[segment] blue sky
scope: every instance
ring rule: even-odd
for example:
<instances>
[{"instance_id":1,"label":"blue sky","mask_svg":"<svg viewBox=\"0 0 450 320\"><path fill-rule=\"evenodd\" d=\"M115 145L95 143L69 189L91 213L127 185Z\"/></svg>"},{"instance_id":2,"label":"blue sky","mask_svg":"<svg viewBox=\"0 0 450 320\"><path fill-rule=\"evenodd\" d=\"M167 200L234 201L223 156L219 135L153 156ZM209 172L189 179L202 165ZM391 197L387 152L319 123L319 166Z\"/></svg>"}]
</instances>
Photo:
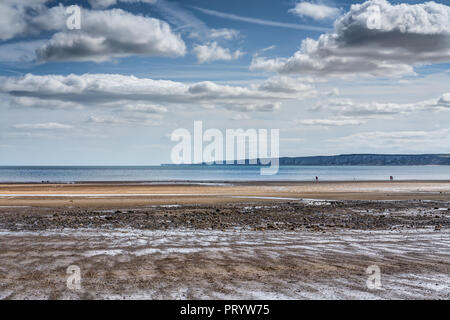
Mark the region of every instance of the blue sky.
<instances>
[{"instance_id":1,"label":"blue sky","mask_svg":"<svg viewBox=\"0 0 450 320\"><path fill-rule=\"evenodd\" d=\"M174 144L168 137L177 127L192 130L193 120L203 120L205 128L280 128L281 156L323 155L345 153L447 153L450 146L449 114L450 106L449 70L450 56L450 8L446 2L368 0L364 1L187 0L181 1L156 0L22 1L5 0L0 6L0 60L0 165L69 165L158 164L170 161L170 151ZM72 5L80 6L82 15L80 30L67 30L65 9Z\"/></svg>"},{"instance_id":2,"label":"blue sky","mask_svg":"<svg viewBox=\"0 0 450 320\"><path fill-rule=\"evenodd\" d=\"M201 39L189 39L188 32L193 29L212 28L230 28L239 30L241 36L235 41L224 41L236 48L242 48L247 54L243 58L233 62L232 67L248 73L248 77L254 77L252 73L248 72L248 66L251 60L251 55L259 50L273 46L277 46L271 50L271 55L290 55L299 45L301 40L307 37L317 37L322 33L318 31L312 31L282 27L276 27L217 17L203 13L194 8L201 8L265 20L296 25L313 26L326 29L331 29L333 20L315 21L309 18L300 19L287 11L293 7L295 2L290 1L257 0L249 1L186 1L159 1L174 10L178 10L193 19L205 26L194 26L190 28L183 25L173 24L173 28L186 36L182 38L190 45L201 42ZM2 63L1 75L11 75L11 73L60 74L95 72L118 72L126 74L143 75L154 75L161 77L169 78L168 72L174 72L174 77L185 76L178 71L180 68L191 70L196 74L192 78L203 78L204 74L198 71L199 67L203 73L213 73L217 70L230 69L230 63L218 62L204 66L198 65L194 54L189 53L185 56L177 59L156 57L145 57L137 58L133 56L105 63L57 63L34 64L30 63ZM120 8L138 15L156 17L164 21L168 20L168 13L157 4L137 3L119 3L113 8ZM67 6L74 4L89 8L87 1L54 1L48 3L49 6L61 3ZM49 35L43 34L35 37L25 37L21 39L26 41L37 40L45 40ZM8 40L3 43L15 43L21 38ZM150 65L144 70L138 67L143 63ZM349 6L340 2L339 5Z\"/></svg>"}]
</instances>

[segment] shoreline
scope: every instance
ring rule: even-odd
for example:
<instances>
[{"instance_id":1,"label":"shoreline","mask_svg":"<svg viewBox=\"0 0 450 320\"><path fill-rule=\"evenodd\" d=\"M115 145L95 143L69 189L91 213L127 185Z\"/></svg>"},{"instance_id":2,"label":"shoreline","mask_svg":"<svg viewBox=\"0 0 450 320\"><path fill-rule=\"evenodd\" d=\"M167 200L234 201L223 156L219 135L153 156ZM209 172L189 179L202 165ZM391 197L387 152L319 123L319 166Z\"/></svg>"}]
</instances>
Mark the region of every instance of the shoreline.
<instances>
[{"instance_id":1,"label":"shoreline","mask_svg":"<svg viewBox=\"0 0 450 320\"><path fill-rule=\"evenodd\" d=\"M243 180L167 180L101 180L71 181L0 181L0 186L17 185L60 185L72 184L76 185L91 184L113 184L117 185L124 184L141 185L139 184L160 185L185 184L189 185L204 184L235 184L244 185L267 184L308 184L327 183L331 184L336 183L450 183L450 179L396 179L392 181L386 178L387 179L340 180L322 180L316 181L312 178L309 180L251 180L247 179Z\"/></svg>"}]
</instances>

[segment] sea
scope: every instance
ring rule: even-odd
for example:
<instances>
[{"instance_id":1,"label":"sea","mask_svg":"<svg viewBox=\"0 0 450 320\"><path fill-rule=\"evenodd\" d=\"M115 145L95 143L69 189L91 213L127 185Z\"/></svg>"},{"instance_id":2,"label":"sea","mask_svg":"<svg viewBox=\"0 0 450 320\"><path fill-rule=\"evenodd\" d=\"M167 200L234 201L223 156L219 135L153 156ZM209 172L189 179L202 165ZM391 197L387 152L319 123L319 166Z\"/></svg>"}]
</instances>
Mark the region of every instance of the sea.
<instances>
[{"instance_id":1,"label":"sea","mask_svg":"<svg viewBox=\"0 0 450 320\"><path fill-rule=\"evenodd\" d=\"M450 180L450 166L281 166L277 174L273 175L260 175L260 166L189 166L184 166L0 166L0 182L18 182L58 182L62 183L110 181L119 182L171 182L188 181L209 182L232 181L314 181L316 176L321 181L342 181L389 180L391 175L396 180Z\"/></svg>"}]
</instances>

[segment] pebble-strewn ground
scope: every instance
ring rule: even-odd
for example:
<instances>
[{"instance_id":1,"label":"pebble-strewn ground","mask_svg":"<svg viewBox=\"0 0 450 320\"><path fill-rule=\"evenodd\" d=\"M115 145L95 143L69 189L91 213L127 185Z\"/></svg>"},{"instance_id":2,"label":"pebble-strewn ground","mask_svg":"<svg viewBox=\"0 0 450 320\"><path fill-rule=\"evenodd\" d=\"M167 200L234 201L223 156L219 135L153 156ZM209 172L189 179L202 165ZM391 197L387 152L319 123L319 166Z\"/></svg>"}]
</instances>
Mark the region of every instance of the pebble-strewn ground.
<instances>
[{"instance_id":1,"label":"pebble-strewn ground","mask_svg":"<svg viewBox=\"0 0 450 320\"><path fill-rule=\"evenodd\" d=\"M211 229L220 230L239 227L254 230L302 230L306 229L330 231L341 229L376 230L398 228L415 228L432 227L441 228L450 227L450 204L445 202L414 201L279 201L272 203L254 203L215 205L191 205L181 206L177 205L155 206L140 208L117 208L105 210L91 210L79 208L0 208L0 228L11 230L41 230L67 228L104 228L108 229L123 228L129 228L153 230L161 230L177 228Z\"/></svg>"}]
</instances>

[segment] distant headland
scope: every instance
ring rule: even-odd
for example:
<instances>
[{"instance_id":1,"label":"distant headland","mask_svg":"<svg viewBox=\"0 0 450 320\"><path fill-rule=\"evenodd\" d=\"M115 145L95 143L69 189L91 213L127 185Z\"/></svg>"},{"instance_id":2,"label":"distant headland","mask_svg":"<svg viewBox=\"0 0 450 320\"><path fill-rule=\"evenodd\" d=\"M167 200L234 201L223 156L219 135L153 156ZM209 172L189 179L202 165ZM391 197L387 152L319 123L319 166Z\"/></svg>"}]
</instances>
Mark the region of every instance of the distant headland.
<instances>
[{"instance_id":1,"label":"distant headland","mask_svg":"<svg viewBox=\"0 0 450 320\"><path fill-rule=\"evenodd\" d=\"M360 165L373 166L403 166L426 165L450 165L450 154L344 154L340 155L320 156L288 157L279 157L279 165L284 166L288 165L309 166L356 166ZM204 163L192 165L247 165L251 162L245 159L245 163L240 163L236 160L232 163L224 164L216 163L210 164ZM163 166L171 166L174 164L163 164ZM260 162L258 158L258 165Z\"/></svg>"}]
</instances>

